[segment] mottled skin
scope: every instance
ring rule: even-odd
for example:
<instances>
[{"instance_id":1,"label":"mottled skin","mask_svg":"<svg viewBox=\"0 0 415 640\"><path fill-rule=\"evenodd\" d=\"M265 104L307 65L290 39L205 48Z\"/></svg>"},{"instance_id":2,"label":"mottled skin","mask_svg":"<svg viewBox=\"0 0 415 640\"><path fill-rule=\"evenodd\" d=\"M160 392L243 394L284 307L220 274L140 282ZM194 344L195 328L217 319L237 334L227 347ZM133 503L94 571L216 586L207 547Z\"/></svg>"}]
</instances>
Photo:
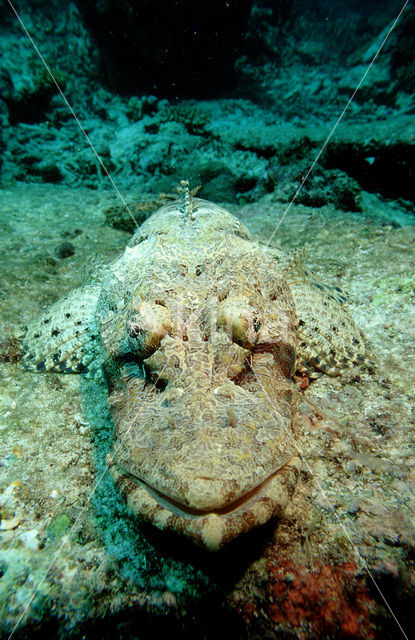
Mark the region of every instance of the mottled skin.
<instances>
[{"instance_id":1,"label":"mottled skin","mask_svg":"<svg viewBox=\"0 0 415 640\"><path fill-rule=\"evenodd\" d=\"M133 512L160 527L185 534L212 551L241 534L283 512L294 491L299 471L299 447L296 423L296 391L293 380L294 372L337 374L350 365L366 362L367 354L363 336L342 306L344 298L309 280L297 259L287 260L252 239L247 229L232 215L208 201L187 199L184 204L174 203L159 210L137 231L122 257L110 269L103 283L83 288L52 307L26 334L24 364L33 370L78 371L100 358L109 383L109 404L115 425L114 445L107 459L112 477Z\"/></svg>"}]
</instances>

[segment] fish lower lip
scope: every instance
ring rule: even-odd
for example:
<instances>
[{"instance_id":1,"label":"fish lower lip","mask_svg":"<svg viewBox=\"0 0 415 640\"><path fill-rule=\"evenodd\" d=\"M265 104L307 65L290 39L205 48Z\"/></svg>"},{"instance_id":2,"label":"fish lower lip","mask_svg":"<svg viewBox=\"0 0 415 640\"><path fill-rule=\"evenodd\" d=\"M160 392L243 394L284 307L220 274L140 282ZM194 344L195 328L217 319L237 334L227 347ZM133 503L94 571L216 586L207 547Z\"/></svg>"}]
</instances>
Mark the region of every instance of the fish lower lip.
<instances>
[{"instance_id":1,"label":"fish lower lip","mask_svg":"<svg viewBox=\"0 0 415 640\"><path fill-rule=\"evenodd\" d=\"M143 486L157 501L170 506L170 510L179 511L187 515L204 516L208 514L226 515L244 504L249 503L251 499L263 489L278 473L286 463L285 463L258 485L246 493L242 495L233 501L221 507L212 509L196 509L189 506L184 503L174 499L155 488L137 476L133 475L126 469L119 465L123 472L129 476L135 482Z\"/></svg>"}]
</instances>

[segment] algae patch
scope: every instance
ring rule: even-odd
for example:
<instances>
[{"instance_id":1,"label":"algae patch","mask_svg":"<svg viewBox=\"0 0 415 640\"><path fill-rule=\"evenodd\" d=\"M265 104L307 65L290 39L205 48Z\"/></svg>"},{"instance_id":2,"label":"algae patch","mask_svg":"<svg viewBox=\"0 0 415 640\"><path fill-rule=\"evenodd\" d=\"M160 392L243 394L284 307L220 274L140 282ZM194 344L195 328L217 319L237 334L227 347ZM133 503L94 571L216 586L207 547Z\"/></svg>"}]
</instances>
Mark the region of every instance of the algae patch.
<instances>
[{"instance_id":1,"label":"algae patch","mask_svg":"<svg viewBox=\"0 0 415 640\"><path fill-rule=\"evenodd\" d=\"M395 300L396 296L400 297L403 301L411 303L415 302L415 271L406 275L402 274L393 274L375 281L373 285L374 293L372 300L372 304L376 306L380 306Z\"/></svg>"}]
</instances>

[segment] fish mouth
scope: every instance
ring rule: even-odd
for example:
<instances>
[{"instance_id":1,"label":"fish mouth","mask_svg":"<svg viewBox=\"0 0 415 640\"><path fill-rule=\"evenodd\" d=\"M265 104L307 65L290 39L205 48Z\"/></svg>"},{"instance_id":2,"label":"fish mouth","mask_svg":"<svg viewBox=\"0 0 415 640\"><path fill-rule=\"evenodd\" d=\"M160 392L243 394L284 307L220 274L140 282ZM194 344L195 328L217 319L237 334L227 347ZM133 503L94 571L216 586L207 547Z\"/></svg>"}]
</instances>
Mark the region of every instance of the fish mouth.
<instances>
[{"instance_id":1,"label":"fish mouth","mask_svg":"<svg viewBox=\"0 0 415 640\"><path fill-rule=\"evenodd\" d=\"M263 492L266 487L288 461L287 461L256 486L250 490L231 501L218 507L204 508L195 508L190 506L182 501L173 498L167 494L153 486L118 463L115 463L124 475L128 476L132 481L144 487L154 498L162 503L170 506L172 511L180 512L184 515L199 516L204 516L210 514L226 515L239 508L252 502L261 491ZM205 480L214 480L214 478L202 478Z\"/></svg>"},{"instance_id":2,"label":"fish mouth","mask_svg":"<svg viewBox=\"0 0 415 640\"><path fill-rule=\"evenodd\" d=\"M295 455L256 487L226 505L213 509L196 509L173 499L124 469L108 453L107 462L110 473L114 481L133 514L153 524L159 529L172 531L189 537L196 544L210 551L216 551L240 535L264 523L274 516L279 516L283 513L295 490L300 470L300 457Z\"/></svg>"}]
</instances>

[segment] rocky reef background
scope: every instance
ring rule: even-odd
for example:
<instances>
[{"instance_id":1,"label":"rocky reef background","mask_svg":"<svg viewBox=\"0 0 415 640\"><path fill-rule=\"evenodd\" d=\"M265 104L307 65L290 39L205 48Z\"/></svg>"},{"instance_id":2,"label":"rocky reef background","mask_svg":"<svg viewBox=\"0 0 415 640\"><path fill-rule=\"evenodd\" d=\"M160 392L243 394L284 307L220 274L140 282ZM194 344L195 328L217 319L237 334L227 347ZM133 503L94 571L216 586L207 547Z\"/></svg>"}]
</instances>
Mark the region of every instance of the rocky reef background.
<instances>
[{"instance_id":1,"label":"rocky reef background","mask_svg":"<svg viewBox=\"0 0 415 640\"><path fill-rule=\"evenodd\" d=\"M102 384L76 376L32 375L19 367L20 339L25 327L39 311L88 277L90 262L115 260L126 245L134 224L6 1L0 7L0 187L0 272L2 277L0 319L0 636L7 637L19 621L13 637L122 637L146 639L162 637L259 639L268 638L396 638L414 633L411 605L415 596L414 364L415 12L409 4L273 240L283 250L307 245L309 267L321 281L349 290L351 311L371 342L380 365L374 373L357 372L347 380L322 378L305 391L300 407L305 459L298 491L283 520L264 527L212 558L182 541L140 525L130 516L107 476L91 496L113 436ZM192 0L139 2L30 0L13 4L138 222L171 197L178 182L186 177L202 197L225 203L261 240L268 240L400 9L403 3L278 0L210 2L205 10Z\"/></svg>"},{"instance_id":2,"label":"rocky reef background","mask_svg":"<svg viewBox=\"0 0 415 640\"><path fill-rule=\"evenodd\" d=\"M215 1L202 10L194 0L172 3L159 0L120 3L87 1L71 2L33 0L15 5L106 167L120 189L134 189L138 196L168 192L184 177L202 187L200 195L217 201L250 202L270 193L277 202L288 202L347 102L402 5L397 0L379 4L368 0L356 3L291 0ZM317 207L329 202L346 211L361 210L361 189L399 200L403 208L411 208L415 195L414 165L415 13L409 4L296 201ZM6 1L1 11L1 40L0 109L2 128L0 179L4 187L17 181L84 186L95 189L111 188L108 179L39 58Z\"/></svg>"}]
</instances>

